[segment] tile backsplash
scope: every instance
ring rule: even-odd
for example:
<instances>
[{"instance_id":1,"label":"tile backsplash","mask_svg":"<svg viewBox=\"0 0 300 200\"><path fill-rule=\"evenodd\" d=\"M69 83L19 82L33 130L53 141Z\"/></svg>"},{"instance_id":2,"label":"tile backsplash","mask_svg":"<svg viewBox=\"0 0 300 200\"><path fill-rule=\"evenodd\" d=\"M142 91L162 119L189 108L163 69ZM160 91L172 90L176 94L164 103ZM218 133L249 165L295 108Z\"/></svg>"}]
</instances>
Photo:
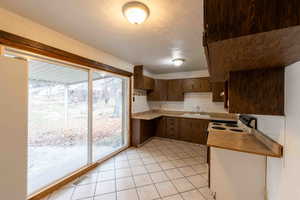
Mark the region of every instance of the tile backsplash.
<instances>
[{"instance_id":1,"label":"tile backsplash","mask_svg":"<svg viewBox=\"0 0 300 200\"><path fill-rule=\"evenodd\" d=\"M212 93L185 93L184 101L182 102L171 102L167 101L163 102L149 102L149 105L150 109L175 110L173 111L191 111L198 112L196 111L207 112L217 112L226 113L227 111L228 110L224 109L224 104L221 102L212 102Z\"/></svg>"},{"instance_id":2,"label":"tile backsplash","mask_svg":"<svg viewBox=\"0 0 300 200\"><path fill-rule=\"evenodd\" d=\"M139 95L138 95L134 93L133 112L134 113L143 112L147 111L151 109L174 110L175 111L191 111L214 112L227 113L227 109L224 109L224 104L221 102L212 102L212 93L185 93L185 97L183 102L168 102L170 101L156 102L152 101L148 102L147 100L147 96Z\"/></svg>"},{"instance_id":3,"label":"tile backsplash","mask_svg":"<svg viewBox=\"0 0 300 200\"><path fill-rule=\"evenodd\" d=\"M133 89L133 97L132 108L132 112L135 113L144 112L150 110L150 107L147 101L147 95L146 91L142 90Z\"/></svg>"}]
</instances>

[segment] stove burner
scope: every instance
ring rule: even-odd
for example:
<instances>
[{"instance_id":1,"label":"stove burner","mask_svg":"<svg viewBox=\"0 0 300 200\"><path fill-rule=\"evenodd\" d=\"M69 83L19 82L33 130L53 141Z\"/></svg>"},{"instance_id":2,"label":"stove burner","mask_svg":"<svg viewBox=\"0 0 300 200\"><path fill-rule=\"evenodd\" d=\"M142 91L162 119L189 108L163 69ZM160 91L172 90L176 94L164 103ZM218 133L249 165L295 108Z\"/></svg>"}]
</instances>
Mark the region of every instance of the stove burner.
<instances>
[{"instance_id":1,"label":"stove burner","mask_svg":"<svg viewBox=\"0 0 300 200\"><path fill-rule=\"evenodd\" d=\"M225 124L227 127L238 127L238 125L236 124L229 123Z\"/></svg>"},{"instance_id":2,"label":"stove burner","mask_svg":"<svg viewBox=\"0 0 300 200\"><path fill-rule=\"evenodd\" d=\"M216 126L211 127L214 129L221 130L225 130L227 129L222 127Z\"/></svg>"},{"instance_id":3,"label":"stove burner","mask_svg":"<svg viewBox=\"0 0 300 200\"><path fill-rule=\"evenodd\" d=\"M243 130L241 129L230 129L230 131L239 132L243 132Z\"/></svg>"},{"instance_id":4,"label":"stove burner","mask_svg":"<svg viewBox=\"0 0 300 200\"><path fill-rule=\"evenodd\" d=\"M213 123L213 125L223 125L220 123Z\"/></svg>"}]
</instances>

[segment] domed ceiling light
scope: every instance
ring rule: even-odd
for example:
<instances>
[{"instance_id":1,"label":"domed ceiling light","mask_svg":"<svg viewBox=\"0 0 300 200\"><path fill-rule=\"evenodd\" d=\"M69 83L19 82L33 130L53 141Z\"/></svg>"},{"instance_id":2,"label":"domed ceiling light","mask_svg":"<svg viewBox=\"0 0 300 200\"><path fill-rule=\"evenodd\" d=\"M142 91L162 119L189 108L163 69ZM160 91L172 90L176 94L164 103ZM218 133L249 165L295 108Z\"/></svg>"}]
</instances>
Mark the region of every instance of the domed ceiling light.
<instances>
[{"instance_id":1,"label":"domed ceiling light","mask_svg":"<svg viewBox=\"0 0 300 200\"><path fill-rule=\"evenodd\" d=\"M150 12L148 7L145 4L135 1L131 2L129 2L124 5L123 8L123 14L124 16L130 23L135 24L140 24L144 22L148 17Z\"/></svg>"},{"instance_id":2,"label":"domed ceiling light","mask_svg":"<svg viewBox=\"0 0 300 200\"><path fill-rule=\"evenodd\" d=\"M174 66L178 67L182 65L185 61L185 60L181 58L176 58L178 59L173 59L172 61L174 65Z\"/></svg>"}]
</instances>

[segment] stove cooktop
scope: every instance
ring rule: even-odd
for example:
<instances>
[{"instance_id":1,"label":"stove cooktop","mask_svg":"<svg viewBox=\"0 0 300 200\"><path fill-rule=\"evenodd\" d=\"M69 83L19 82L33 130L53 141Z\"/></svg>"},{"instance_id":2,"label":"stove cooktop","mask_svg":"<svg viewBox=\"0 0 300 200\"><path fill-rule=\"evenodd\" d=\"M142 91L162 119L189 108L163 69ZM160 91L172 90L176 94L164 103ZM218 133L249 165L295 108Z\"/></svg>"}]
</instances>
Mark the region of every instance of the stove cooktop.
<instances>
[{"instance_id":1,"label":"stove cooktop","mask_svg":"<svg viewBox=\"0 0 300 200\"><path fill-rule=\"evenodd\" d=\"M229 133L227 132L236 133L248 133L237 125L239 124L231 123L225 123L211 122L209 125L208 131L209 130L214 131L212 130L219 131L219 133Z\"/></svg>"}]
</instances>

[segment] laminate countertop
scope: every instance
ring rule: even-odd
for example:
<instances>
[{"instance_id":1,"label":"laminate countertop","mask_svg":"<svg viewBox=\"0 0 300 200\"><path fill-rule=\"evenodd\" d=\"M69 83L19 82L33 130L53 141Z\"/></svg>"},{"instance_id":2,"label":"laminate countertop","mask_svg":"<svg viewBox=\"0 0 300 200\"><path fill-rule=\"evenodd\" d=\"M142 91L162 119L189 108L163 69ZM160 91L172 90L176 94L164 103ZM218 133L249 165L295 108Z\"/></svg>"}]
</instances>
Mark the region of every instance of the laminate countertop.
<instances>
[{"instance_id":1,"label":"laminate countertop","mask_svg":"<svg viewBox=\"0 0 300 200\"><path fill-rule=\"evenodd\" d=\"M148 111L146 112L133 114L131 118L134 119L148 120L152 120L161 117L173 117L184 118L197 119L216 120L228 121L229 122L233 121L237 121L237 118L235 114L220 113L200 112L192 112L172 111Z\"/></svg>"},{"instance_id":2,"label":"laminate countertop","mask_svg":"<svg viewBox=\"0 0 300 200\"><path fill-rule=\"evenodd\" d=\"M209 125L208 132L209 130L207 145L211 147L219 148L236 151L261 155L265 156L276 157L282 157L282 146L261 132L257 130L253 129L248 129L241 133L234 133L229 131L219 130L212 130Z\"/></svg>"}]
</instances>

